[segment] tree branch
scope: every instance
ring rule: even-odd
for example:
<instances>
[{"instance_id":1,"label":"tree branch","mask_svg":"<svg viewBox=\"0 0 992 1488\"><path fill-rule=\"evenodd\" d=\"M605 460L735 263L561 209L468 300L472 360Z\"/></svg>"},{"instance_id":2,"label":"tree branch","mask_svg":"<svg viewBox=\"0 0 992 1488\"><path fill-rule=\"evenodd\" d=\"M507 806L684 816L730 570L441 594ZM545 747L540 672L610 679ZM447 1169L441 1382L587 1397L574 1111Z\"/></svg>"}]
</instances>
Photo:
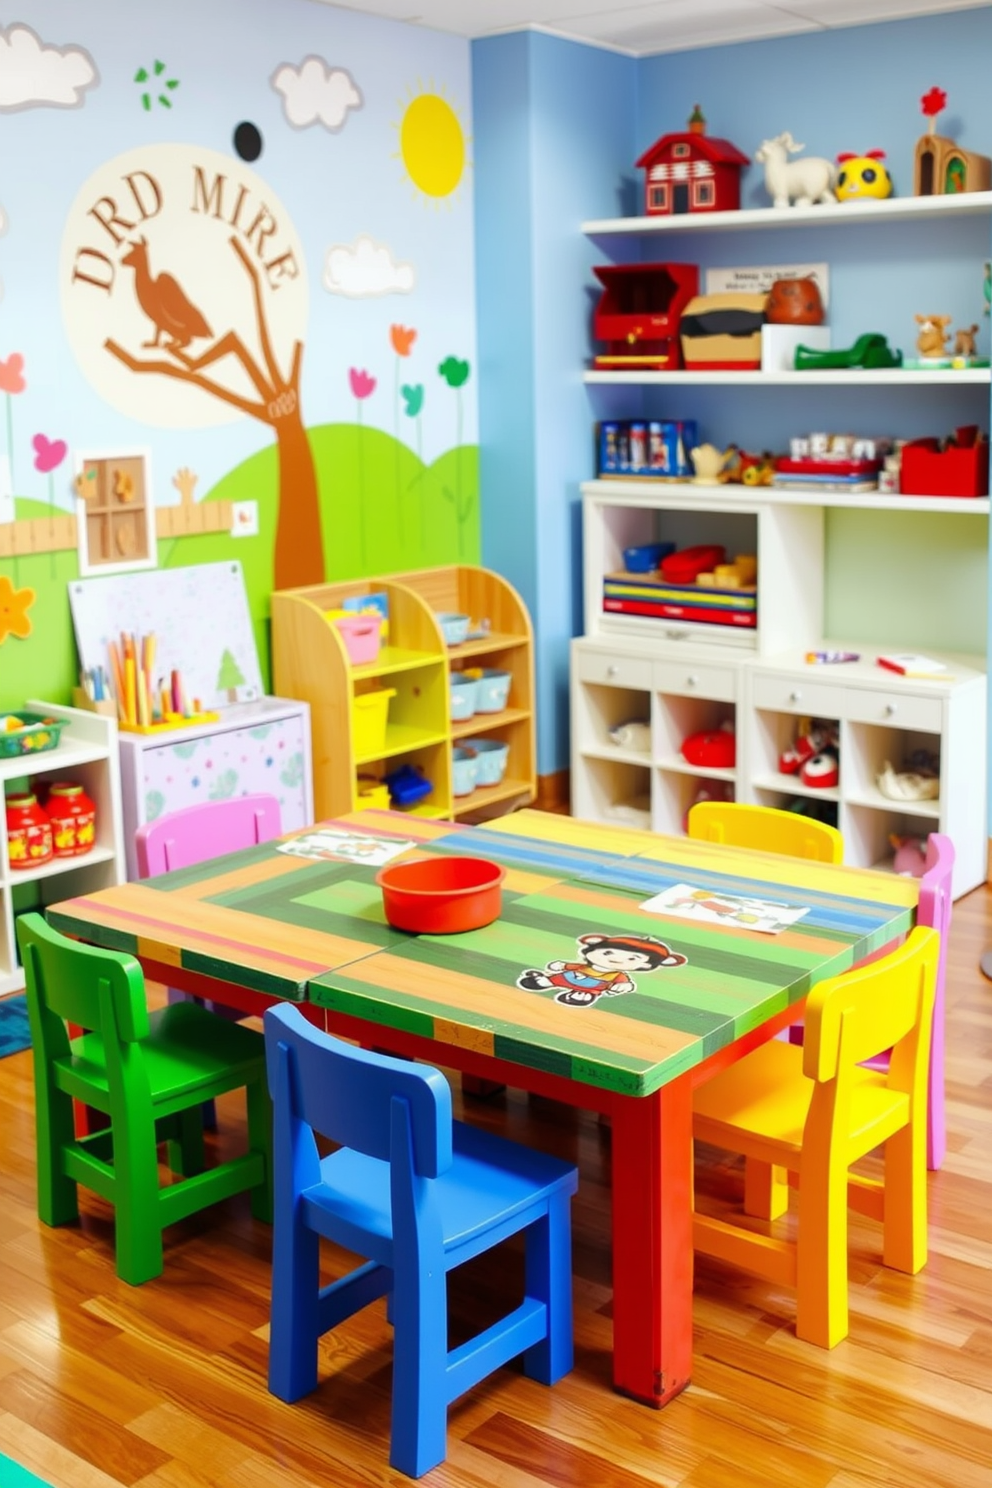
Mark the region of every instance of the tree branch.
<instances>
[{"instance_id":1,"label":"tree branch","mask_svg":"<svg viewBox=\"0 0 992 1488\"><path fill-rule=\"evenodd\" d=\"M193 357L179 348L170 348L174 356L190 371L199 371L230 353L238 360L262 399L268 404L276 395L277 390L267 384L256 364L236 332L231 331L225 334L208 350L201 355Z\"/></svg>"},{"instance_id":2,"label":"tree branch","mask_svg":"<svg viewBox=\"0 0 992 1488\"><path fill-rule=\"evenodd\" d=\"M291 366L290 377L290 385L295 392L299 393L301 363L303 348L303 343L297 339L294 343Z\"/></svg>"},{"instance_id":3,"label":"tree branch","mask_svg":"<svg viewBox=\"0 0 992 1488\"><path fill-rule=\"evenodd\" d=\"M274 385L280 388L287 386L275 359L271 342L261 294L260 280L256 266L252 263L239 239L232 236L229 241L251 280L252 284L257 326L262 354L271 379Z\"/></svg>"},{"instance_id":4,"label":"tree branch","mask_svg":"<svg viewBox=\"0 0 992 1488\"><path fill-rule=\"evenodd\" d=\"M195 372L165 361L141 361L108 338L104 343L105 349L135 373L158 373L201 388L228 405L236 407L250 416L266 424L272 423L265 405L255 404L202 376Z\"/></svg>"}]
</instances>

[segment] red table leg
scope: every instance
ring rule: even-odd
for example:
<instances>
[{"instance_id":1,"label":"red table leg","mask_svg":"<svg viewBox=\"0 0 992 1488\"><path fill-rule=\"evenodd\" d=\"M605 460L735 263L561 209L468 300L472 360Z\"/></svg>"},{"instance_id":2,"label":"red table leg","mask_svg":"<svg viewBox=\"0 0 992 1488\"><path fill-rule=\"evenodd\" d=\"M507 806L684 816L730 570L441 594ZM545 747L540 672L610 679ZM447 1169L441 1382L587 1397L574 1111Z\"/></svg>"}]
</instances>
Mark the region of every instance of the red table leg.
<instances>
[{"instance_id":1,"label":"red table leg","mask_svg":"<svg viewBox=\"0 0 992 1488\"><path fill-rule=\"evenodd\" d=\"M659 1408L687 1387L691 1377L693 1256L692 1239L692 1135L690 1083L684 1076L649 1097L618 1097L612 1111L612 1189L614 1384L619 1391Z\"/></svg>"}]
</instances>

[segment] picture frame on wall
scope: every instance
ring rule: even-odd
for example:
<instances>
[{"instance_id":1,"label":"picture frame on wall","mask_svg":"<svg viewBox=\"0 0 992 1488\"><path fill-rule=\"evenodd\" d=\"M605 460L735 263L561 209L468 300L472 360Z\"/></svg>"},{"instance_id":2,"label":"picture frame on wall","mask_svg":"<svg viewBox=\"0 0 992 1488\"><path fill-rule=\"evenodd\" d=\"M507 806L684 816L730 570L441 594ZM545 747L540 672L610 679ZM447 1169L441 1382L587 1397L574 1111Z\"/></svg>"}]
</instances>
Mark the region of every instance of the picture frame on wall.
<instances>
[{"instance_id":1,"label":"picture frame on wall","mask_svg":"<svg viewBox=\"0 0 992 1488\"><path fill-rule=\"evenodd\" d=\"M144 449L77 453L75 480L79 575L105 574L157 566L157 549L149 451Z\"/></svg>"}]
</instances>

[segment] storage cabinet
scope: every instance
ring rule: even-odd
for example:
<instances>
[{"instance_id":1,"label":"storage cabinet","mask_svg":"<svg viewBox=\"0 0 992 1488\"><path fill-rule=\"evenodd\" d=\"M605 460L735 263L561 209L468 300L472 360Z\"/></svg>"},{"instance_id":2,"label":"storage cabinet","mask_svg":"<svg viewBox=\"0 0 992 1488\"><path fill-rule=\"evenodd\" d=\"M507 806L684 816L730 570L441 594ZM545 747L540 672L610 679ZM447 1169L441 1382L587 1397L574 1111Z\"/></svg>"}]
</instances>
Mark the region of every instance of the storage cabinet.
<instances>
[{"instance_id":1,"label":"storage cabinet","mask_svg":"<svg viewBox=\"0 0 992 1488\"><path fill-rule=\"evenodd\" d=\"M256 792L266 792L278 798L284 832L309 825L314 820L309 708L305 702L277 697L265 697L224 708L219 721L151 734L119 732L119 743L125 853L128 879L138 878L134 838L136 829L163 814L212 800Z\"/></svg>"},{"instance_id":2,"label":"storage cabinet","mask_svg":"<svg viewBox=\"0 0 992 1488\"><path fill-rule=\"evenodd\" d=\"M490 571L462 564L440 568L277 592L272 595L272 649L276 689L309 703L312 722L315 809L318 819L361 808L363 790L405 764L431 782L431 793L407 808L416 814L442 818L474 819L533 800L535 788L532 634L527 610L511 586ZM389 615L388 639L372 662L353 665L337 626L328 621L327 612L374 593L385 593ZM481 667L510 673L510 688L505 709L452 723L449 692L451 668ZM455 798L452 788L452 748L484 736L508 743L507 770L501 782ZM440 612L468 614L474 622L469 640L448 647L435 615ZM384 707L385 727L370 737L362 718L370 708ZM377 701L369 695L385 692L390 695Z\"/></svg>"},{"instance_id":3,"label":"storage cabinet","mask_svg":"<svg viewBox=\"0 0 992 1488\"><path fill-rule=\"evenodd\" d=\"M823 493L615 477L583 483L584 635L572 643L572 809L577 815L677 832L702 784L718 781L739 800L781 806L801 796L834 802L849 864L880 867L891 861L890 834L922 836L937 828L953 837L957 851L955 893L964 893L986 877L986 666L983 656L946 656L939 648L908 646L898 632L868 641L853 634L824 638L828 518L838 508L885 512L897 523L902 513L939 512L945 520L981 517L983 562L990 502L983 498L893 496L880 493ZM868 408L873 388L900 389L900 408L928 434L929 388L953 397L956 422L988 424L989 369L973 368L960 372L912 371L793 373L586 371L590 387L641 387L640 400L658 388L703 389L715 428L702 437L720 439L717 417L725 388L747 389L754 400L790 388L780 438L800 431L795 412L809 391L807 428L830 428L833 391L858 388L858 407ZM667 540L683 547L709 542L758 557L756 625L719 624L604 609L604 577L622 571L624 548ZM963 198L923 198L835 208L727 212L701 220L654 218L584 224L590 237L622 240L632 234L745 232L752 228L830 227L838 234L868 232L866 253L880 255L884 239L873 235L880 223L899 223L904 235L912 223L992 214L992 193L975 193ZM779 769L780 754L793 742L800 717L831 719L839 731L840 775L836 788L809 787ZM887 760L899 772L918 748L940 757L940 796L934 801L889 800L879 789L876 778ZM685 761L680 748L687 735L730 720L736 725L737 747L734 769L702 769ZM878 669L876 656L885 650L923 649L947 664L942 681L906 678ZM647 742L633 751L615 742L610 731L629 718L649 722ZM879 613L901 576L887 570L884 546L876 553ZM805 661L808 650L859 651L861 662L814 666ZM940 591L929 591L919 602L940 607ZM653 243L646 257L666 257ZM608 416L618 413L614 394Z\"/></svg>"},{"instance_id":4,"label":"storage cabinet","mask_svg":"<svg viewBox=\"0 0 992 1488\"><path fill-rule=\"evenodd\" d=\"M42 701L28 701L25 709L65 721L58 746L42 753L0 760L0 781L6 794L20 787L30 789L59 779L80 782L96 807L96 839L90 852L75 858L56 858L36 868L10 869L5 817L0 813L0 996L19 990L25 984L17 953L14 923L16 914L28 908L40 907L121 882L125 873L116 720L91 712L52 705Z\"/></svg>"}]
</instances>

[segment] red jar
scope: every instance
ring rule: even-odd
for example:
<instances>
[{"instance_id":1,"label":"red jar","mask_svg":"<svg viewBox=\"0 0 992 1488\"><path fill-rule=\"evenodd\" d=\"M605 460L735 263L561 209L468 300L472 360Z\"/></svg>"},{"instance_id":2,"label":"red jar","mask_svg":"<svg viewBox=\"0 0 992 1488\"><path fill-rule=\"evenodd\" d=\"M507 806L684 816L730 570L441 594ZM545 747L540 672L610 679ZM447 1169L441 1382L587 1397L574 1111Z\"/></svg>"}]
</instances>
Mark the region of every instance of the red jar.
<instances>
[{"instance_id":1,"label":"red jar","mask_svg":"<svg viewBox=\"0 0 992 1488\"><path fill-rule=\"evenodd\" d=\"M53 858L53 838L51 822L46 812L32 792L20 792L6 796L6 821L8 840L8 859L11 870L30 869L46 863Z\"/></svg>"},{"instance_id":2,"label":"red jar","mask_svg":"<svg viewBox=\"0 0 992 1488\"><path fill-rule=\"evenodd\" d=\"M73 857L85 854L92 850L95 841L96 807L79 783L59 781L49 785L46 807L51 827L54 855L58 857Z\"/></svg>"}]
</instances>

